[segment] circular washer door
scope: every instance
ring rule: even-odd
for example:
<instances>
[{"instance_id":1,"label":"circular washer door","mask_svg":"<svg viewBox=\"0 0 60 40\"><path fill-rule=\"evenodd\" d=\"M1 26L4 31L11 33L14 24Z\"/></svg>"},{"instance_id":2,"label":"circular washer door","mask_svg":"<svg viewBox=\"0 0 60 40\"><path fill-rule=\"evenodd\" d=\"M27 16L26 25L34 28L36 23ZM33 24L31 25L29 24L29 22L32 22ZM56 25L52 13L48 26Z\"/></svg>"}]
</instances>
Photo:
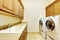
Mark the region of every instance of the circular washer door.
<instances>
[{"instance_id":1,"label":"circular washer door","mask_svg":"<svg viewBox=\"0 0 60 40\"><path fill-rule=\"evenodd\" d=\"M49 20L47 20L46 23L46 27L51 30L54 30L55 26L55 24L53 20L51 19Z\"/></svg>"}]
</instances>

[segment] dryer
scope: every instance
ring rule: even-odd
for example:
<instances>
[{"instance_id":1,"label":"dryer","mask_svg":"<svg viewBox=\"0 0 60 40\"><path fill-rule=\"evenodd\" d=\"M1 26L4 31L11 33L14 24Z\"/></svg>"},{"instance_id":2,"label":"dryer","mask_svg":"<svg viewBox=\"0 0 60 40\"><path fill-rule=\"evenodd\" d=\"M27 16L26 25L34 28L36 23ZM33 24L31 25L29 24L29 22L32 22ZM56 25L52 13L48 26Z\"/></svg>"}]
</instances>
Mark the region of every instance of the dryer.
<instances>
[{"instance_id":1,"label":"dryer","mask_svg":"<svg viewBox=\"0 0 60 40\"><path fill-rule=\"evenodd\" d=\"M58 30L57 31L58 27L60 29L59 26L59 16L53 16L55 17L51 16L49 18L48 16L46 21L47 33L47 40L59 40L58 37L57 33L58 35L58 31L60 31L60 30Z\"/></svg>"},{"instance_id":2,"label":"dryer","mask_svg":"<svg viewBox=\"0 0 60 40\"><path fill-rule=\"evenodd\" d=\"M39 33L40 33L42 37L46 39L47 37L46 30L46 26L45 25L46 19L45 18L41 18L39 21Z\"/></svg>"}]
</instances>

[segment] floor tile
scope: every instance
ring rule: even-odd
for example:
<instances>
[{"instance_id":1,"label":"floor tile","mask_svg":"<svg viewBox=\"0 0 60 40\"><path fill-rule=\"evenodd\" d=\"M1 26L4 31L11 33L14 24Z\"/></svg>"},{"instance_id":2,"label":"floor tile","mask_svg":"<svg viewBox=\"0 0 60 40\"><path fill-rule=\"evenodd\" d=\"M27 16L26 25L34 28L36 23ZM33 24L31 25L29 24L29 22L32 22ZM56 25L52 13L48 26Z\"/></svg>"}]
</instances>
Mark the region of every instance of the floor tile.
<instances>
[{"instance_id":1,"label":"floor tile","mask_svg":"<svg viewBox=\"0 0 60 40\"><path fill-rule=\"evenodd\" d=\"M29 33L31 34L27 34L27 40L46 40L39 34L33 34Z\"/></svg>"}]
</instances>

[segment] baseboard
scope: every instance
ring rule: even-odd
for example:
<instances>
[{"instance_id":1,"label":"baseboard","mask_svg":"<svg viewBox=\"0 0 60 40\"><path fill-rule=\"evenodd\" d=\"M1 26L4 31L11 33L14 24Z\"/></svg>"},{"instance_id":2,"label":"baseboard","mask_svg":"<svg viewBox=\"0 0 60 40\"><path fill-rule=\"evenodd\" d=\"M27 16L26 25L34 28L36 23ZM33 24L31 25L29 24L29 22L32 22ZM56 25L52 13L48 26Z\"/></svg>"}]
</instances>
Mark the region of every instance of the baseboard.
<instances>
[{"instance_id":1,"label":"baseboard","mask_svg":"<svg viewBox=\"0 0 60 40\"><path fill-rule=\"evenodd\" d=\"M28 32L28 34L39 34L39 32Z\"/></svg>"}]
</instances>

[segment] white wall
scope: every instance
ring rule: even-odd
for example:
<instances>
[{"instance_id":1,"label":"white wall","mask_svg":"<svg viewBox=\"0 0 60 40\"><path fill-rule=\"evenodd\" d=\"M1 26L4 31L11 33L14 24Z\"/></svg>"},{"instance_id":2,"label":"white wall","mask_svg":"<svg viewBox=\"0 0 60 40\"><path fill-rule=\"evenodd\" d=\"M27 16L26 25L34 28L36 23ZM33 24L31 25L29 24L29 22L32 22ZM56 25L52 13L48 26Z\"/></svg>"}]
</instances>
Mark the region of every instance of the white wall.
<instances>
[{"instance_id":1,"label":"white wall","mask_svg":"<svg viewBox=\"0 0 60 40\"><path fill-rule=\"evenodd\" d=\"M45 17L45 7L47 4L51 2L51 0L47 1L48 0L22 0L23 3L25 8L24 13L24 21L27 21L28 23L28 32L39 32L39 20L41 16L41 18Z\"/></svg>"},{"instance_id":2,"label":"white wall","mask_svg":"<svg viewBox=\"0 0 60 40\"><path fill-rule=\"evenodd\" d=\"M0 11L0 26L2 25L13 24L19 22L20 22L19 18L15 17L11 17L6 15L1 15L2 14L8 14L5 12Z\"/></svg>"}]
</instances>

